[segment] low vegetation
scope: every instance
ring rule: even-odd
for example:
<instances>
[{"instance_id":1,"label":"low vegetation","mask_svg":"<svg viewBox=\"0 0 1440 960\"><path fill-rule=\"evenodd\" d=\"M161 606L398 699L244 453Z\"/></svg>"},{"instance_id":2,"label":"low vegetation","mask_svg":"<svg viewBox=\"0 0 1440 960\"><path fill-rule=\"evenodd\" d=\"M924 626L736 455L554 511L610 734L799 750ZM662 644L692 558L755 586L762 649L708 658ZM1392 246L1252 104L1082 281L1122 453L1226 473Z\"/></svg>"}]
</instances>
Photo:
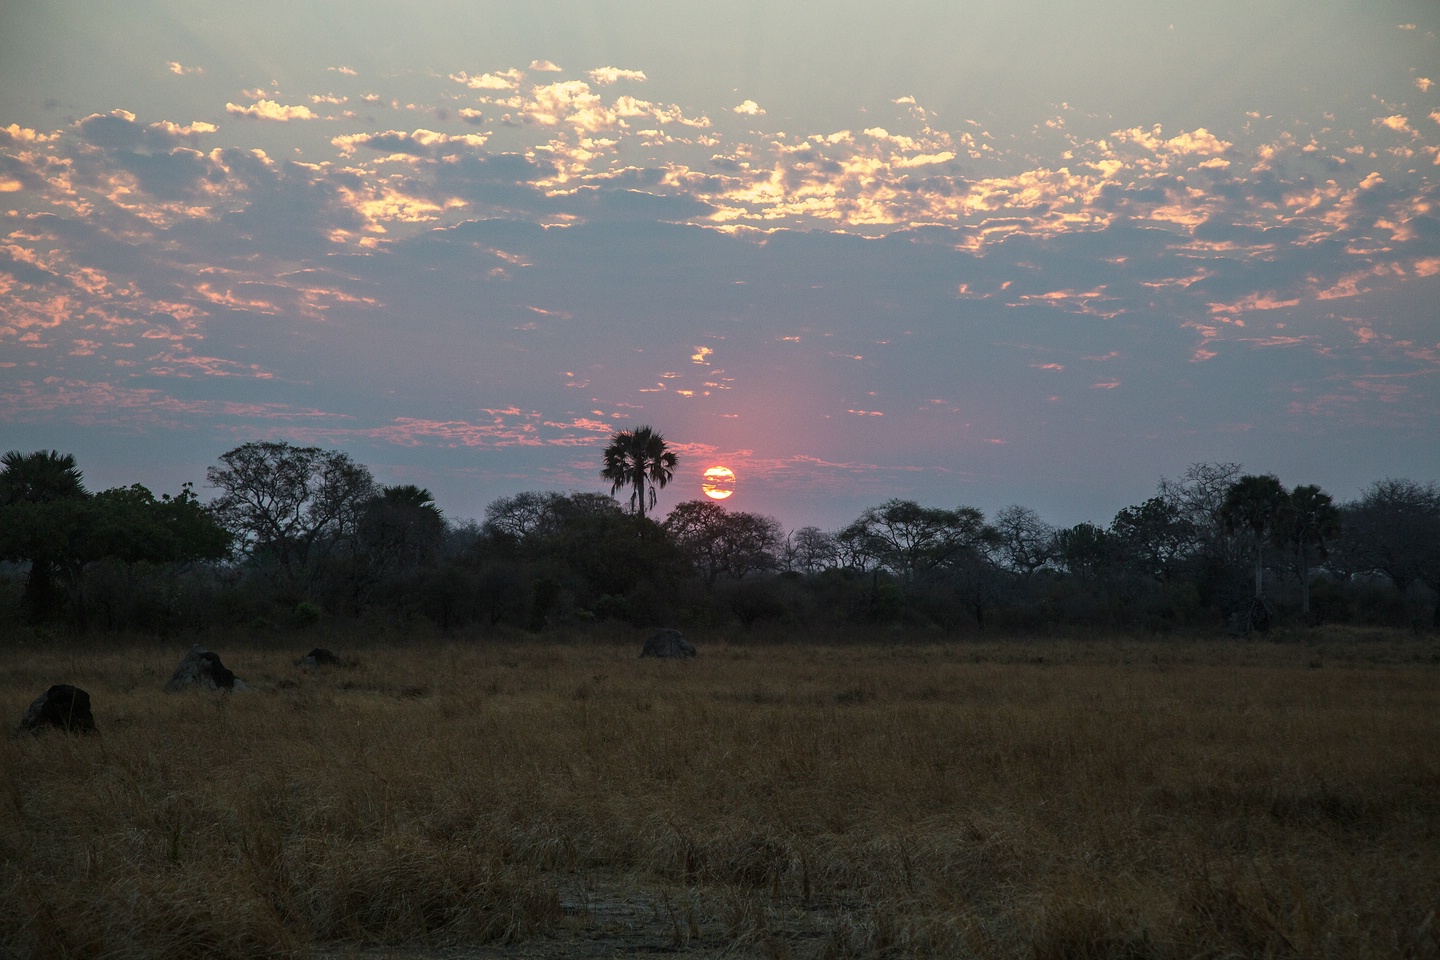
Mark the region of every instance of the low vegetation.
<instances>
[{"instance_id":1,"label":"low vegetation","mask_svg":"<svg viewBox=\"0 0 1440 960\"><path fill-rule=\"evenodd\" d=\"M164 694L161 689L188 643L12 643L0 660L0 714L13 723L50 683L71 682L91 692L99 736L9 736L0 741L0 956L46 958L336 955L363 945L416 957L463 945L475 955L598 956L686 950L701 955L827 957L1437 957L1440 949L1440 659L1433 642L1406 635L1315 630L1274 642L1102 639L926 644L872 640L818 645L694 636L701 656L685 663L637 659L639 636L520 641L327 636L324 643L357 663L306 672L292 663L305 647L212 638L211 644L253 692Z\"/></svg>"}]
</instances>

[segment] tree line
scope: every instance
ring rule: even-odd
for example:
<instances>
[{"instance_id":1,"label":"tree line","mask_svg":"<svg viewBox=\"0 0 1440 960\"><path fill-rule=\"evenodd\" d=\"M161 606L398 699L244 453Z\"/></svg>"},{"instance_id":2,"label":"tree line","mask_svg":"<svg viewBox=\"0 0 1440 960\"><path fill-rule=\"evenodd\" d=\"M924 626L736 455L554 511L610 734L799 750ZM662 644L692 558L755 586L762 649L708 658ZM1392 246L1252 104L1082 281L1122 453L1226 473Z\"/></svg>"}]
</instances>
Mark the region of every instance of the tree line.
<instances>
[{"instance_id":1,"label":"tree line","mask_svg":"<svg viewBox=\"0 0 1440 960\"><path fill-rule=\"evenodd\" d=\"M249 442L224 453L205 475L216 496L203 504L187 482L177 494L156 496L140 484L90 494L73 455L7 452L0 462L0 619L9 623L57 623L79 631L187 632L222 626L280 630L332 619L537 632L600 621L748 629L770 623L809 633L878 626L943 633L1063 628L1263 631L1284 620L1440 628L1440 486L1392 477L1376 481L1352 501L1337 503L1315 484L1288 488L1272 474L1246 474L1238 463L1199 463L1158 485L1155 496L1119 511L1108 525L1053 526L1028 507L1010 505L989 518L973 506L935 507L896 497L874 506L837 531L808 526L786 532L778 520L699 499L682 502L660 520L653 515L657 493L673 476L678 461L659 432L643 427L614 434L601 457L600 477L612 483L610 493L529 491L491 501L482 521L448 519L429 491L412 485L385 486L345 453L278 441Z\"/></svg>"}]
</instances>

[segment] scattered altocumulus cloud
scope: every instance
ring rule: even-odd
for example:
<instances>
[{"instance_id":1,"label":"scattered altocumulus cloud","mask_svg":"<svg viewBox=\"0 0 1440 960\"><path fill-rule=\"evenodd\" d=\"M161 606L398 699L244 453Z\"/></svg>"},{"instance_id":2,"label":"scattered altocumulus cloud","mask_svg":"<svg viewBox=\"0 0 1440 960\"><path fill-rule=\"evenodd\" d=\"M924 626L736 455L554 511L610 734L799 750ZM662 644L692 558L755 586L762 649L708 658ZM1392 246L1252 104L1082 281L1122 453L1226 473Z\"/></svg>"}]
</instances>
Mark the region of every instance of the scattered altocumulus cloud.
<instances>
[{"instance_id":1,"label":"scattered altocumulus cloud","mask_svg":"<svg viewBox=\"0 0 1440 960\"><path fill-rule=\"evenodd\" d=\"M209 55L179 48L144 60L146 75L195 77L158 95L121 89L62 114L0 103L0 419L10 444L65 448L85 443L152 464L182 459L192 480L228 445L263 436L343 445L359 459L429 485L460 516L514 489L596 487L596 451L611 430L651 422L675 441L689 471L723 460L742 476L736 506L773 511L788 524L842 521L862 504L898 494L937 503L1030 501L1059 520L1108 519L1089 505L1123 506L1193 459L1236 459L1294 482L1351 483L1440 466L1431 434L1440 417L1440 350L1432 305L1440 299L1440 102L1431 79L1408 72L1353 103L1287 112L1212 109L1205 117L1055 104L1008 124L908 72L877 98L822 122L754 81L686 88L651 60L520 57L394 70L374 62L253 73L222 87ZM1336 462L1328 476L1308 475L1321 443ZM1380 25L1397 47L1434 40Z\"/></svg>"}]
</instances>

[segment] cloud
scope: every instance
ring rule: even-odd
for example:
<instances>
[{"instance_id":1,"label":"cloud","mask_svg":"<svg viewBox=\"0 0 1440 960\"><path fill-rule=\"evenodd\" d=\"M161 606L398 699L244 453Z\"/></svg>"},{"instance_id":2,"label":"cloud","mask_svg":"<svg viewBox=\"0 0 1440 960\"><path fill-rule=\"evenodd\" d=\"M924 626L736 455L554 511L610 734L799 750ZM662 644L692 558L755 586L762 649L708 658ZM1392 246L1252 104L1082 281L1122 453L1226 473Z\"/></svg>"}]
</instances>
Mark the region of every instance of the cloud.
<instances>
[{"instance_id":1,"label":"cloud","mask_svg":"<svg viewBox=\"0 0 1440 960\"><path fill-rule=\"evenodd\" d=\"M338 148L343 156L352 156L357 147L364 146L378 151L403 154L419 157L436 157L454 154L458 149L471 150L481 147L487 142L488 134L449 135L425 129L417 129L411 132L391 130L367 134L342 135L331 139L331 143Z\"/></svg>"},{"instance_id":2,"label":"cloud","mask_svg":"<svg viewBox=\"0 0 1440 960\"><path fill-rule=\"evenodd\" d=\"M169 61L166 66L170 73L178 76L199 75L204 73L203 68L190 66L187 67L176 61Z\"/></svg>"},{"instance_id":3,"label":"cloud","mask_svg":"<svg viewBox=\"0 0 1440 960\"><path fill-rule=\"evenodd\" d=\"M518 70L513 69L491 73L487 73L472 77L464 72L449 74L450 79L471 89L482 90L512 90L517 88L524 75Z\"/></svg>"},{"instance_id":4,"label":"cloud","mask_svg":"<svg viewBox=\"0 0 1440 960\"><path fill-rule=\"evenodd\" d=\"M609 85L621 80L645 81L647 77L643 71L624 69L613 67L603 67L588 71L587 74L593 82L603 85Z\"/></svg>"},{"instance_id":5,"label":"cloud","mask_svg":"<svg viewBox=\"0 0 1440 960\"><path fill-rule=\"evenodd\" d=\"M274 121L307 120L317 119L317 115L304 105L282 105L270 99L261 99L246 108L228 101L225 106L227 113L248 119Z\"/></svg>"},{"instance_id":6,"label":"cloud","mask_svg":"<svg viewBox=\"0 0 1440 960\"><path fill-rule=\"evenodd\" d=\"M561 72L561 67L549 60L540 60L532 60L529 66L530 70L538 72Z\"/></svg>"},{"instance_id":7,"label":"cloud","mask_svg":"<svg viewBox=\"0 0 1440 960\"><path fill-rule=\"evenodd\" d=\"M941 499L964 495L969 478L1000 436L1013 456L1040 443L1017 425L1044 422L1084 443L1104 443L1122 405L1128 435L1158 436L1183 421L1189 446L1209 443L1237 408L1300 405L1290 428L1321 430L1320 378L1376 372L1410 387L1382 401L1417 422L1438 408L1432 305L1440 277L1440 192L1430 160L1440 134L1405 102L1413 75L1345 121L1255 116L1230 126L1159 125L1067 114L1064 128L1025 122L1019 141L959 115L922 114L909 96L861 123L759 132L724 89L677 104L622 95L601 76L569 81L532 66L431 82L378 77L376 101L338 131L145 118L117 109L46 131L13 124L0 132L0 189L11 214L0 247L0 364L0 393L46 404L72 390L92 399L55 407L56 430L81 419L139 430L160 420L247 438L280 430L367 449L507 451L502 472L517 484L581 483L595 471L524 456L571 447L578 463L614 423L651 422L728 451L746 431L786 483L823 483L866 455L862 436L886 425L908 438L907 459ZM1380 391L1346 387L1349 409L1374 417ZM125 407L65 382L125 384ZM401 130L384 104L431 117ZM243 113L288 100L271 88ZM197 102L187 116L215 118L216 106ZM1160 457L1193 452L1164 440Z\"/></svg>"},{"instance_id":8,"label":"cloud","mask_svg":"<svg viewBox=\"0 0 1440 960\"><path fill-rule=\"evenodd\" d=\"M335 72L345 76L358 76L358 72L354 69L348 66L332 66L326 68L328 72Z\"/></svg>"},{"instance_id":9,"label":"cloud","mask_svg":"<svg viewBox=\"0 0 1440 960\"><path fill-rule=\"evenodd\" d=\"M763 115L767 112L754 101L747 99L737 106L732 108L732 112L738 114L755 116L758 115Z\"/></svg>"}]
</instances>

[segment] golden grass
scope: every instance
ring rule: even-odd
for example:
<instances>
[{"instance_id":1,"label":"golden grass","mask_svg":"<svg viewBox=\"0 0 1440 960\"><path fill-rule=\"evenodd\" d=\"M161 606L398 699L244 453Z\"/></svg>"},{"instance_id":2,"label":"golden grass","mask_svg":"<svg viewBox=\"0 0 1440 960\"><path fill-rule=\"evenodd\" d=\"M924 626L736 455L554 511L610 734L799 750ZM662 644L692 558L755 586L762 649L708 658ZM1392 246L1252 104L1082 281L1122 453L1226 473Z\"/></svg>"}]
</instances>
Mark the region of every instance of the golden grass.
<instances>
[{"instance_id":1,"label":"golden grass","mask_svg":"<svg viewBox=\"0 0 1440 960\"><path fill-rule=\"evenodd\" d=\"M1127 957L1440 957L1440 658L1426 641L1313 634L1298 643L1061 642L743 646L700 640L701 657L684 664L635 659L638 643L434 642L338 649L359 665L305 672L291 664L304 650L216 644L226 663L258 690L238 695L160 692L185 645L7 649L0 663L0 715L16 723L31 699L54 682L71 682L91 692L100 737L26 736L0 741L0 957L288 956L365 943L412 951L499 943L531 955L599 956L646 947L754 956Z\"/></svg>"}]
</instances>

